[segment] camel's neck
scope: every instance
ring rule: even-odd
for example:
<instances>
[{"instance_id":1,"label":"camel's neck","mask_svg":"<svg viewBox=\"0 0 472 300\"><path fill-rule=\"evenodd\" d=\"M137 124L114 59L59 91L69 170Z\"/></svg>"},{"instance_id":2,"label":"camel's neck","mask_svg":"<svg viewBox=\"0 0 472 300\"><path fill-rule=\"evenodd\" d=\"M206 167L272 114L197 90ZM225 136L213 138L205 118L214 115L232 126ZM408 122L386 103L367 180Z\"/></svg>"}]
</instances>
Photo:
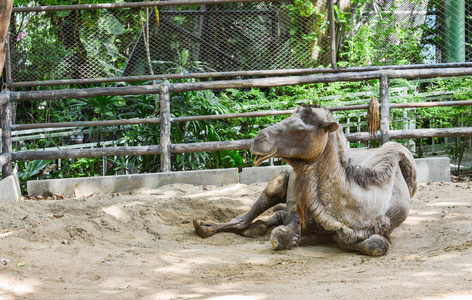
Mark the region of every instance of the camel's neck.
<instances>
[{"instance_id":1,"label":"camel's neck","mask_svg":"<svg viewBox=\"0 0 472 300\"><path fill-rule=\"evenodd\" d=\"M318 159L311 163L303 162L299 162L291 163L296 177L294 186L297 199L297 211L302 221L304 228L311 218L309 211L313 203L321 203L325 201L324 197L336 197L335 194L339 193L344 194L344 189L348 188L342 183L346 183L346 176L347 172L345 170L346 164L351 164L346 154L346 143L345 138L340 131L330 133L325 149Z\"/></svg>"},{"instance_id":2,"label":"camel's neck","mask_svg":"<svg viewBox=\"0 0 472 300\"><path fill-rule=\"evenodd\" d=\"M315 179L314 177L321 182L331 178L339 178L343 177L348 173L344 170L349 167L351 163L347 155L347 149L346 140L342 132L336 131L329 134L327 145L319 157L314 162L297 162L291 163L295 173L298 175L309 176L311 180Z\"/></svg>"}]
</instances>

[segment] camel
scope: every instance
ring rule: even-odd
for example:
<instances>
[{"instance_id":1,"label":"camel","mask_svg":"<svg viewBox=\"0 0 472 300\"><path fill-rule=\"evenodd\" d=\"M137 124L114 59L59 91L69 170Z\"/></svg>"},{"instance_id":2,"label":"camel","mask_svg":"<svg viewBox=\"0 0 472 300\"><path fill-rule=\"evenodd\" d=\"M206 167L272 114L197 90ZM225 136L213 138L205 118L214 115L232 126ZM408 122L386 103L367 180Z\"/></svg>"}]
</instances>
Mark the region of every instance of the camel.
<instances>
[{"instance_id":1,"label":"camel","mask_svg":"<svg viewBox=\"0 0 472 300\"><path fill-rule=\"evenodd\" d=\"M340 248L349 251L356 251L368 256L380 256L386 254L391 245L389 234L407 218L410 201L417 189L415 160L409 150L397 142L388 142L376 149L360 149L356 151L347 147L347 140L341 128L327 108L313 105L305 105L296 109L290 117L260 131L254 140L251 152L256 155L255 165L259 166L262 162L270 158L280 158L292 166L292 170L284 171L270 180L262 193L252 206L249 211L226 223L217 223L199 220L193 221L196 232L202 237L208 237L219 232L232 232L248 236L262 235L270 228L276 227L271 231L270 240L275 250L290 249L297 244L308 244L313 245L330 242L337 243ZM286 209L277 211L270 219L253 221L264 211L280 203L286 203Z\"/></svg>"}]
</instances>

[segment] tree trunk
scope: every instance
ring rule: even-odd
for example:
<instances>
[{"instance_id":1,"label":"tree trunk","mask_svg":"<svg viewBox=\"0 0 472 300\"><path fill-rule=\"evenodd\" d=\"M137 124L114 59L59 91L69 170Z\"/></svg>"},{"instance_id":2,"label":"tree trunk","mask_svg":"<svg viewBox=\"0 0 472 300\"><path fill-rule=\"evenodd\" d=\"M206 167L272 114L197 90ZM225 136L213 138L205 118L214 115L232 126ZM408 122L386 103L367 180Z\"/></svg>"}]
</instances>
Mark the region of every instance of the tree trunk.
<instances>
[{"instance_id":1,"label":"tree trunk","mask_svg":"<svg viewBox=\"0 0 472 300\"><path fill-rule=\"evenodd\" d=\"M6 54L5 43L7 34L10 21L11 13L13 4L13 0L0 0L0 78L2 74L5 61L5 52Z\"/></svg>"}]
</instances>

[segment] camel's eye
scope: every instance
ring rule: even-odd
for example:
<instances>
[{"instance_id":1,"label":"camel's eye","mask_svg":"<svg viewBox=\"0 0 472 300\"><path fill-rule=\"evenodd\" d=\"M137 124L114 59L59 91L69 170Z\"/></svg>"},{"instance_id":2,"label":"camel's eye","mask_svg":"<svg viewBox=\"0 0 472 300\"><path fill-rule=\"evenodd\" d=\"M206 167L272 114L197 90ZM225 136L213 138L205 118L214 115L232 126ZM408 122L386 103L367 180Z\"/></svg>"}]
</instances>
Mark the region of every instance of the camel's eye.
<instances>
[{"instance_id":1,"label":"camel's eye","mask_svg":"<svg viewBox=\"0 0 472 300\"><path fill-rule=\"evenodd\" d=\"M305 133L305 129L301 127L297 127L293 129L292 128L291 134L296 135L303 135Z\"/></svg>"}]
</instances>

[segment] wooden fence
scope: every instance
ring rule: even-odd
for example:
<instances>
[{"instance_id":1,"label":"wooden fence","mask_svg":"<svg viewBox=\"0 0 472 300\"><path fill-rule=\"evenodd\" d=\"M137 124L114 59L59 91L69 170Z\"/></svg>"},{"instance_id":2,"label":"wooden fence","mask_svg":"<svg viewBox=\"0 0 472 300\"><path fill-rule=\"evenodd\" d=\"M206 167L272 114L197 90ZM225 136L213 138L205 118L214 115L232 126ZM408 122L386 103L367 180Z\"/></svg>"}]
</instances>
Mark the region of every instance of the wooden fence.
<instances>
[{"instance_id":1,"label":"wooden fence","mask_svg":"<svg viewBox=\"0 0 472 300\"><path fill-rule=\"evenodd\" d=\"M185 153L249 148L252 144L252 140L244 140L181 144L172 144L170 135L172 123L189 121L291 114L291 110L279 111L265 111L245 113L172 118L170 108L170 93L204 90L236 89L258 87L272 87L343 81L359 81L380 79L380 130L375 135L365 132L346 134L349 141L379 140L382 144L391 139L423 138L430 137L451 137L472 136L472 127L440 129L389 130L390 110L404 108L461 105L471 105L472 101L455 101L391 104L389 100L389 80L400 78L406 79L472 76L472 63L455 63L424 65L380 66L341 68L336 68L336 50L334 28L334 12L333 1L328 1L329 7L331 55L331 68L315 69L270 70L198 73L188 74L132 76L111 78L99 78L45 81L37 82L13 82L11 75L12 66L7 46L5 69L6 87L0 94L2 141L2 151L0 157L3 179L11 174L13 161L45 159L61 159L91 157L159 154L161 158L161 172L171 172L171 153ZM141 119L50 123L34 124L12 124L12 103L22 101L36 101L84 98L111 95L141 95L144 94L160 94L160 117ZM60 150L54 151L23 151L13 152L12 137L12 130L42 128L122 125L160 123L160 145L126 147L122 146L105 148ZM93 9L175 5L183 4L181 0L173 0L162 2L117 3L13 8L14 12L30 12L66 10ZM159 80L165 80L160 84L140 86L76 89L50 90L17 92L8 90L16 87L33 86L45 86L130 81ZM167 79L190 78L204 78L239 77L266 76L268 78L211 81L182 83L170 83ZM205 4L266 1L264 0L187 0L185 4ZM368 105L353 105L341 107L331 107L331 111L339 111L367 109ZM9 23L3 19L4 25Z\"/></svg>"},{"instance_id":2,"label":"wooden fence","mask_svg":"<svg viewBox=\"0 0 472 300\"><path fill-rule=\"evenodd\" d=\"M349 141L378 140L382 143L395 139L438 137L453 137L472 136L472 127L400 130L389 130L390 119L390 110L403 108L463 105L472 105L472 101L458 101L391 104L389 100L389 80L400 78L408 79L446 77L472 76L472 67L462 64L455 65L447 64L442 69L440 64L432 68L411 68L370 70L362 72L347 69L338 73L283 77L180 83L171 83L166 80L161 84L142 86L76 89L69 89L49 91L1 92L0 103L3 107L1 119L2 137L2 153L0 157L3 179L12 173L11 162L16 161L46 159L62 159L91 157L158 154L161 156L161 172L171 172L171 153L184 153L244 149L250 148L253 140L243 140L193 143L189 144L172 144L170 134L171 123L198 120L207 120L292 114L292 110L276 111L266 111L232 114L199 116L172 118L170 107L170 93L204 90L236 89L258 87L272 87L343 81L359 81L380 79L379 89L380 93L380 130L374 135L367 132L351 133L346 135ZM12 101L23 101L53 100L92 97L106 95L139 95L142 94L160 94L160 118L124 120L71 122L15 125L11 123L12 117ZM13 152L11 133L13 129L121 125L128 124L141 124L145 123L160 123L160 145L126 147L122 146L104 148L60 150L54 151L23 151ZM367 109L369 105L350 105L352 106L330 107L331 111L341 111Z\"/></svg>"}]
</instances>

